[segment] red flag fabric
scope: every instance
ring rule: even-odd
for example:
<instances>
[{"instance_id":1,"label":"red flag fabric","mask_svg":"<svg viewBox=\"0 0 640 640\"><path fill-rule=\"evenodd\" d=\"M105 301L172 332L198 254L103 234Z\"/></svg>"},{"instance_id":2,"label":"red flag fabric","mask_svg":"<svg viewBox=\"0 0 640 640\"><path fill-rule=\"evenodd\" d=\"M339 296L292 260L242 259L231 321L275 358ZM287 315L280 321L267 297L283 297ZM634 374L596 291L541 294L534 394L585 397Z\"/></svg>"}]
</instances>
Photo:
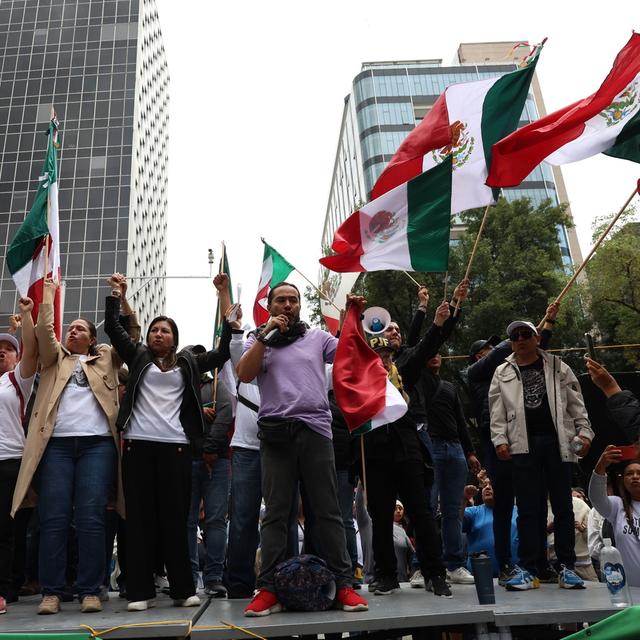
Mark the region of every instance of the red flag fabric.
<instances>
[{"instance_id":1,"label":"red flag fabric","mask_svg":"<svg viewBox=\"0 0 640 640\"><path fill-rule=\"evenodd\" d=\"M385 407L385 397L388 375L379 356L370 348L361 331L360 324L360 314L357 308L352 305L347 309L333 364L333 388L337 404L344 416L351 433L383 411Z\"/></svg>"},{"instance_id":2,"label":"red flag fabric","mask_svg":"<svg viewBox=\"0 0 640 640\"><path fill-rule=\"evenodd\" d=\"M555 165L576 161L607 150L615 141L617 131L613 124L624 124L624 118L633 113L628 105L614 111L609 120L606 119L608 109L616 106L621 93L626 91L636 101L637 85L640 80L640 34L634 33L626 45L617 55L610 73L597 91L589 96L515 131L492 146L492 161L486 184L492 187L504 187L517 186L545 159ZM562 153L549 157L562 148Z\"/></svg>"},{"instance_id":3,"label":"red flag fabric","mask_svg":"<svg viewBox=\"0 0 640 640\"><path fill-rule=\"evenodd\" d=\"M378 179L372 190L371 200L375 199L394 188L423 173L423 157L427 152L444 147L451 143L452 135L444 92L437 100L429 112L422 121L404 140Z\"/></svg>"}]
</instances>

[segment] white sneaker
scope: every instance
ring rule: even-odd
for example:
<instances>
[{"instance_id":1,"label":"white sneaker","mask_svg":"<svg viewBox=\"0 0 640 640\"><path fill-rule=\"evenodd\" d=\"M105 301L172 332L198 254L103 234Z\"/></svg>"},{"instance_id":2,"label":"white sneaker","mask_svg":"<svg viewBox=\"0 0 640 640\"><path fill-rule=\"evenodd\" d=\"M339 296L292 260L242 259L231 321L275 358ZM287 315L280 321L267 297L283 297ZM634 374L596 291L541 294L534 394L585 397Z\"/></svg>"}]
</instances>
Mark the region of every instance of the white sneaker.
<instances>
[{"instance_id":1,"label":"white sneaker","mask_svg":"<svg viewBox=\"0 0 640 640\"><path fill-rule=\"evenodd\" d=\"M128 611L142 611L146 610L155 606L155 598L150 600L138 601L132 601L128 603L127 608Z\"/></svg>"},{"instance_id":2,"label":"white sneaker","mask_svg":"<svg viewBox=\"0 0 640 640\"><path fill-rule=\"evenodd\" d=\"M452 571L447 570L446 573L447 581L453 584L476 584L473 576L466 567L459 567Z\"/></svg>"},{"instance_id":3,"label":"white sneaker","mask_svg":"<svg viewBox=\"0 0 640 640\"><path fill-rule=\"evenodd\" d=\"M420 569L417 569L414 573L410 580L410 586L413 588L418 588L425 589L425 582L424 578Z\"/></svg>"},{"instance_id":4,"label":"white sneaker","mask_svg":"<svg viewBox=\"0 0 640 640\"><path fill-rule=\"evenodd\" d=\"M177 599L173 601L174 606L189 607L199 606L201 603L201 599L197 595L193 595L185 599Z\"/></svg>"}]
</instances>

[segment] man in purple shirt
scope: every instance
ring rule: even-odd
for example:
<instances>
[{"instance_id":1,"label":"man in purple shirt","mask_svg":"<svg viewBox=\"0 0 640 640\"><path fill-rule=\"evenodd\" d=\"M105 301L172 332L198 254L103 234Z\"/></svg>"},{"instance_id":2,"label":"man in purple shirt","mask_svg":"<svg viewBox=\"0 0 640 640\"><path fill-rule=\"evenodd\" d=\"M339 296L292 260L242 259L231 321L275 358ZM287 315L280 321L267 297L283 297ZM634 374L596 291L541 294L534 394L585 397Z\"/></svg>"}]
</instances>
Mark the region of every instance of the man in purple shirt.
<instances>
[{"instance_id":1,"label":"man in purple shirt","mask_svg":"<svg viewBox=\"0 0 640 640\"><path fill-rule=\"evenodd\" d=\"M337 484L331 435L331 414L327 394L325 364L333 362L338 340L325 331L310 328L300 320L300 293L295 286L283 281L272 288L268 297L269 321L248 338L243 355L237 367L240 381L247 383L257 378L261 399L258 422L262 471L262 487L266 510L261 529L262 568L257 580L258 592L245 610L246 616L264 616L282 610L274 589L274 572L276 565L286 559L287 528L296 482L302 481L312 509L327 566L334 573L337 590L335 604L346 611L368 610L367 602L351 588L353 579L337 492ZM364 308L365 301L359 297L350 296L350 302Z\"/></svg>"}]
</instances>

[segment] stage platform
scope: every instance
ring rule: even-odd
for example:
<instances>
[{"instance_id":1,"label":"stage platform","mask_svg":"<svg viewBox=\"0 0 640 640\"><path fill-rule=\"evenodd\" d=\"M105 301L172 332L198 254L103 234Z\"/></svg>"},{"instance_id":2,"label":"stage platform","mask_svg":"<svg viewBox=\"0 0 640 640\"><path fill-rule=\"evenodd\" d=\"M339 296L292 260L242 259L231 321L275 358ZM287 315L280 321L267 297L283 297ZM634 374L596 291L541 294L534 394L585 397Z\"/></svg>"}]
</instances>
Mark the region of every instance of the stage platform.
<instances>
[{"instance_id":1,"label":"stage platform","mask_svg":"<svg viewBox=\"0 0 640 640\"><path fill-rule=\"evenodd\" d=\"M262 637L327 634L340 632L397 630L399 636L419 628L474 626L479 623L493 623L500 627L596 622L618 611L611 606L607 590L603 584L589 583L588 588L581 591L562 590L555 585L542 585L540 589L513 593L496 586L496 605L478 605L474 586L454 585L454 599L438 598L423 590L413 589L404 583L400 592L387 596L369 596L370 611L360 613L345 613L337 610L313 613L284 612L261 618L247 618L242 614L247 600L204 600L199 608L174 607L167 596L158 597L155 607L144 612L130 613L126 611L126 601L113 594L100 614L80 614L78 603L63 603L61 613L53 616L36 616L38 597L26 598L9 606L9 612L0 618L0 633L64 633L85 631L80 625L88 625L102 637L112 639L185 637L191 634L194 640L224 640L234 638L250 638L240 628ZM632 589L633 602L640 603L640 588Z\"/></svg>"}]
</instances>

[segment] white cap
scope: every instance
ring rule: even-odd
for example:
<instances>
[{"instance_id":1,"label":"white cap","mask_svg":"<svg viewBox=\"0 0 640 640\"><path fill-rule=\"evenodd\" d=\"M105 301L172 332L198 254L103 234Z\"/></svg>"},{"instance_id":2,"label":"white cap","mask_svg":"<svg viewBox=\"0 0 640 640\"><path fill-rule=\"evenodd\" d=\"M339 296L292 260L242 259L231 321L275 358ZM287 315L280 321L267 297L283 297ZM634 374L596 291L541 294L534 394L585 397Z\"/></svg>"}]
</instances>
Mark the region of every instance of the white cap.
<instances>
[{"instance_id":1,"label":"white cap","mask_svg":"<svg viewBox=\"0 0 640 640\"><path fill-rule=\"evenodd\" d=\"M515 329L520 328L524 328L528 329L532 331L534 335L538 335L538 331L534 324L529 321L522 320L518 320L510 323L507 328L507 336L510 336Z\"/></svg>"},{"instance_id":2,"label":"white cap","mask_svg":"<svg viewBox=\"0 0 640 640\"><path fill-rule=\"evenodd\" d=\"M18 341L14 335L7 333L0 333L0 342L4 341L10 343L14 348L18 354L20 350Z\"/></svg>"}]
</instances>

